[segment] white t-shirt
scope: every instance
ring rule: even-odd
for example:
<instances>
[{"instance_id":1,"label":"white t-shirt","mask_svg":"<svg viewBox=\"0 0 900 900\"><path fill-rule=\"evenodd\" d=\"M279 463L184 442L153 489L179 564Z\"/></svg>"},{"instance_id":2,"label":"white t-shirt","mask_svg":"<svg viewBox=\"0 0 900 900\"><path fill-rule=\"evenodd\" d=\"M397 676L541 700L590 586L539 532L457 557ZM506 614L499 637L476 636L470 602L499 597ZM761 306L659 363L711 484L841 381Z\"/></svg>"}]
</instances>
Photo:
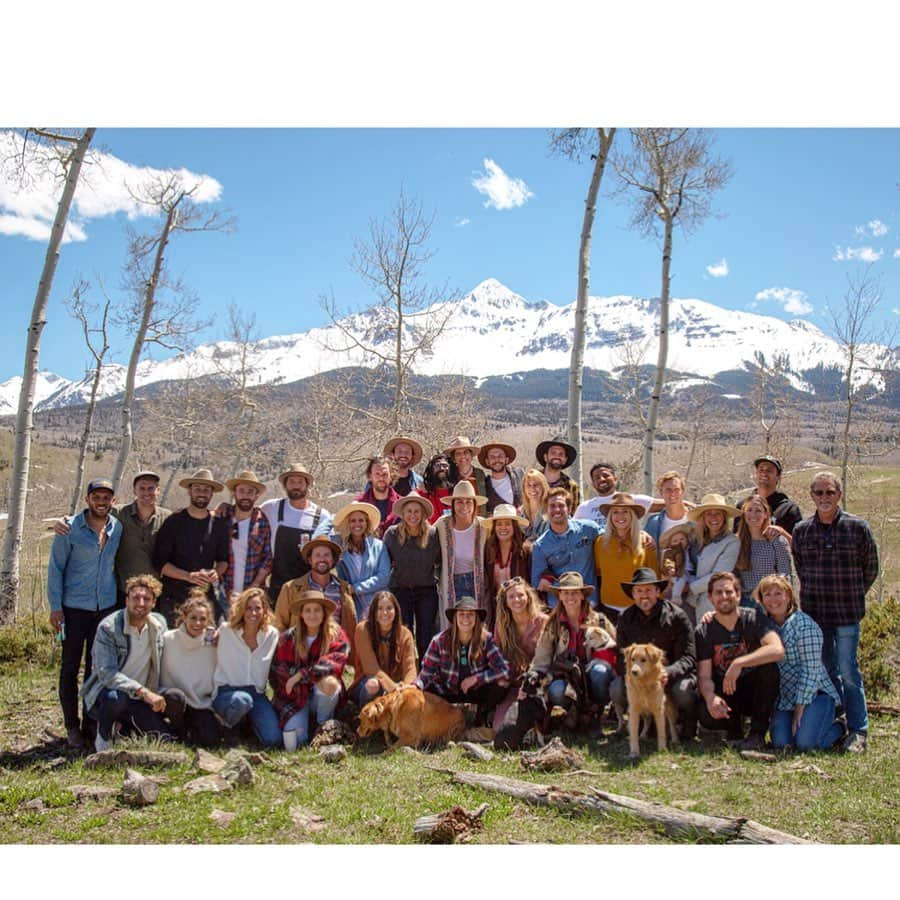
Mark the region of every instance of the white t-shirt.
<instances>
[{"instance_id":1,"label":"white t-shirt","mask_svg":"<svg viewBox=\"0 0 900 900\"><path fill-rule=\"evenodd\" d=\"M131 637L128 657L123 664L121 672L125 676L145 686L149 678L151 665L151 630L148 624L144 624L143 628L139 631L126 621L123 632Z\"/></svg>"},{"instance_id":2,"label":"white t-shirt","mask_svg":"<svg viewBox=\"0 0 900 900\"><path fill-rule=\"evenodd\" d=\"M510 477L507 473L502 479L497 480L490 476L490 484L499 497L507 503L512 504L514 499L512 484Z\"/></svg>"},{"instance_id":3,"label":"white t-shirt","mask_svg":"<svg viewBox=\"0 0 900 900\"><path fill-rule=\"evenodd\" d=\"M604 529L606 524L606 517L601 513L599 508L601 504L605 504L610 501L612 494L602 497L595 497L580 504L572 518L583 519L595 522ZM644 508L646 517L646 512L653 503L653 499L650 495L632 494L635 503Z\"/></svg>"},{"instance_id":4,"label":"white t-shirt","mask_svg":"<svg viewBox=\"0 0 900 900\"><path fill-rule=\"evenodd\" d=\"M231 545L233 564L233 576L232 581L233 591L243 591L250 525L250 519L248 518L235 523L238 529L238 537L231 537Z\"/></svg>"},{"instance_id":5,"label":"white t-shirt","mask_svg":"<svg viewBox=\"0 0 900 900\"><path fill-rule=\"evenodd\" d=\"M466 574L474 571L474 549L475 529L478 523L476 522L463 532L453 528L454 559L455 563L454 570L456 574Z\"/></svg>"}]
</instances>

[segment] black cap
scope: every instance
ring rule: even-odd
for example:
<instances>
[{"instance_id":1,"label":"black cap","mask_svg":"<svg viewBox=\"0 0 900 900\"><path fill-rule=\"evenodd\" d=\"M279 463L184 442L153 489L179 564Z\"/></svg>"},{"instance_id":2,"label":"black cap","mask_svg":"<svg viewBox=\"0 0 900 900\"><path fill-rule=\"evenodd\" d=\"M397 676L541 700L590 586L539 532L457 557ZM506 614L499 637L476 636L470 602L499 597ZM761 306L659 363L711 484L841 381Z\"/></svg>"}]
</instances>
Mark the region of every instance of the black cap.
<instances>
[{"instance_id":1,"label":"black cap","mask_svg":"<svg viewBox=\"0 0 900 900\"><path fill-rule=\"evenodd\" d=\"M90 481L87 486L86 495L88 495L97 490L107 490L114 493L114 489L112 481L106 478L97 478Z\"/></svg>"},{"instance_id":2,"label":"black cap","mask_svg":"<svg viewBox=\"0 0 900 900\"><path fill-rule=\"evenodd\" d=\"M776 468L779 475L781 474L783 469L781 461L772 455L766 454L755 459L753 463L754 467L758 466L759 463L764 461L773 464Z\"/></svg>"}]
</instances>

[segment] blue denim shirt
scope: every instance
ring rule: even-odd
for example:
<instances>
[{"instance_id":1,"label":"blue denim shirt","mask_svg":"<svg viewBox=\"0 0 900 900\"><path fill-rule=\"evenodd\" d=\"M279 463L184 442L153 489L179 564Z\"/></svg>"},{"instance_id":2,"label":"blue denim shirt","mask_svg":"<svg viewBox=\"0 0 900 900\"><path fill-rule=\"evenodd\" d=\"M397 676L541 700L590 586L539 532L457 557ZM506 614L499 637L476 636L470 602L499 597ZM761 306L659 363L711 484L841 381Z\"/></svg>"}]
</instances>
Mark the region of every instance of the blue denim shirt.
<instances>
[{"instance_id":1,"label":"blue denim shirt","mask_svg":"<svg viewBox=\"0 0 900 900\"><path fill-rule=\"evenodd\" d=\"M64 607L92 611L108 609L115 606L117 596L114 563L122 532L122 525L111 514L105 528L106 542L101 551L97 535L86 522L84 510L71 520L69 534L54 536L48 567L48 597L51 611L59 611Z\"/></svg>"},{"instance_id":2,"label":"blue denim shirt","mask_svg":"<svg viewBox=\"0 0 900 900\"><path fill-rule=\"evenodd\" d=\"M594 522L577 519L569 519L567 531L559 535L549 527L532 546L532 584L537 585L543 572L548 569L558 576L567 571L575 571L581 574L585 585L596 587L596 575L593 548L596 538L602 533L602 529Z\"/></svg>"}]
</instances>

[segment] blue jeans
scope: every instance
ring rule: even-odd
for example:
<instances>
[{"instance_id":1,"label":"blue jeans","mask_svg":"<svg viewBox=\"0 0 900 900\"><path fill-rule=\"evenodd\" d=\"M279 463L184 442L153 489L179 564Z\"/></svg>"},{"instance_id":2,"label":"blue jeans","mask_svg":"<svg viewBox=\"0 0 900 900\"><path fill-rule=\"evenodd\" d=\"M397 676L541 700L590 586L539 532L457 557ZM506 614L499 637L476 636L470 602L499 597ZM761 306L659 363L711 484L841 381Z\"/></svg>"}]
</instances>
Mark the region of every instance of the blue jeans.
<instances>
[{"instance_id":1,"label":"blue jeans","mask_svg":"<svg viewBox=\"0 0 900 900\"><path fill-rule=\"evenodd\" d=\"M374 677L364 676L357 685L350 697L360 710L369 702L384 693L384 691L381 686ZM367 689L367 684L371 681L375 681L376 685L376 689L374 693L370 693Z\"/></svg>"},{"instance_id":2,"label":"blue jeans","mask_svg":"<svg viewBox=\"0 0 900 900\"><path fill-rule=\"evenodd\" d=\"M237 687L227 686L220 687L213 704L214 711L223 718L227 727L232 728L241 722L248 715L254 731L259 741L266 746L280 746L282 741L277 714L266 696L251 685Z\"/></svg>"},{"instance_id":3,"label":"blue jeans","mask_svg":"<svg viewBox=\"0 0 900 900\"><path fill-rule=\"evenodd\" d=\"M314 712L317 724L321 724L331 718L332 718L340 699L340 691L335 691L334 695L327 695L316 686L312 687L308 701L302 710L295 714L285 723L284 731L295 731L297 735L297 743L298 747L306 744L309 739L309 721L311 716Z\"/></svg>"},{"instance_id":4,"label":"blue jeans","mask_svg":"<svg viewBox=\"0 0 900 900\"><path fill-rule=\"evenodd\" d=\"M136 729L143 734L155 734L174 737L174 732L159 713L155 712L145 701L130 697L125 691L114 689L102 689L88 714L98 722L98 734L107 741L111 739L113 725L118 722L129 730Z\"/></svg>"},{"instance_id":5,"label":"blue jeans","mask_svg":"<svg viewBox=\"0 0 900 900\"><path fill-rule=\"evenodd\" d=\"M602 708L610 701L610 686L615 674L611 666L603 660L595 659L589 663L586 672L589 700ZM556 679L551 682L548 688L548 706L565 706L564 697L566 681L562 679Z\"/></svg>"},{"instance_id":6,"label":"blue jeans","mask_svg":"<svg viewBox=\"0 0 900 900\"><path fill-rule=\"evenodd\" d=\"M860 633L859 623L852 625L842 626L822 627L824 641L822 655L823 662L842 700L849 731L867 734L868 728L867 708L862 678L857 659L857 651Z\"/></svg>"},{"instance_id":7,"label":"blue jeans","mask_svg":"<svg viewBox=\"0 0 900 900\"><path fill-rule=\"evenodd\" d=\"M770 725L770 735L774 746L778 749L793 746L800 751L825 750L830 749L843 733L843 726L835 720L835 700L825 692L820 692L805 708L795 735L791 734L793 710L775 710Z\"/></svg>"},{"instance_id":8,"label":"blue jeans","mask_svg":"<svg viewBox=\"0 0 900 900\"><path fill-rule=\"evenodd\" d=\"M475 593L474 572L462 574L455 574L453 577L456 602L463 596L468 596L475 598Z\"/></svg>"}]
</instances>

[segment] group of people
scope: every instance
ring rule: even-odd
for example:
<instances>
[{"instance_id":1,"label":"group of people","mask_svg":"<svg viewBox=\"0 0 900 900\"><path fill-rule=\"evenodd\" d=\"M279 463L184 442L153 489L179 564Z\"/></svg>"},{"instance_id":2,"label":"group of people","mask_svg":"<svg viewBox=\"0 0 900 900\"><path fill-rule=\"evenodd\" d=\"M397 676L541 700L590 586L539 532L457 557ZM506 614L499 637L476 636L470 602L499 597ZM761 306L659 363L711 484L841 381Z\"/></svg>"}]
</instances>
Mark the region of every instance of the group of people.
<instances>
[{"instance_id":1,"label":"group of people","mask_svg":"<svg viewBox=\"0 0 900 900\"><path fill-rule=\"evenodd\" d=\"M134 477L134 501L117 507L112 482L99 478L88 485L84 512L58 523L47 576L52 622L63 638L60 695L69 744L104 749L119 734L138 729L212 746L230 729L250 728L264 745L297 748L349 698L359 707L387 690L425 690L469 707L470 719L493 730L497 747L518 748L531 728L546 730L559 721L598 737L605 705L627 706L622 652L633 643L653 643L666 653L662 684L678 710L680 736L690 741L701 724L753 749L769 738L779 748L865 750L869 722L856 652L867 593L878 573L877 547L866 521L841 509L841 480L822 471L811 482L814 514L803 520L798 504L779 490L782 462L767 454L754 461L755 491L736 507L714 492L691 505L680 473L668 470L657 480L658 497L619 491L614 464L598 461L589 472L596 496L581 503L579 487L565 472L577 451L560 436L539 443L532 468L515 467L516 449L499 441L477 445L459 435L416 472L424 453L417 440L398 435L367 463L365 490L333 515L310 498L314 477L301 463L291 464L278 477L285 496L261 501L267 486L249 469L222 483L204 468L181 481L189 504L174 514L158 505L159 475L145 470ZM86 662L80 715L77 683L82 656ZM232 498L211 509L213 497L227 488Z\"/></svg>"}]
</instances>

